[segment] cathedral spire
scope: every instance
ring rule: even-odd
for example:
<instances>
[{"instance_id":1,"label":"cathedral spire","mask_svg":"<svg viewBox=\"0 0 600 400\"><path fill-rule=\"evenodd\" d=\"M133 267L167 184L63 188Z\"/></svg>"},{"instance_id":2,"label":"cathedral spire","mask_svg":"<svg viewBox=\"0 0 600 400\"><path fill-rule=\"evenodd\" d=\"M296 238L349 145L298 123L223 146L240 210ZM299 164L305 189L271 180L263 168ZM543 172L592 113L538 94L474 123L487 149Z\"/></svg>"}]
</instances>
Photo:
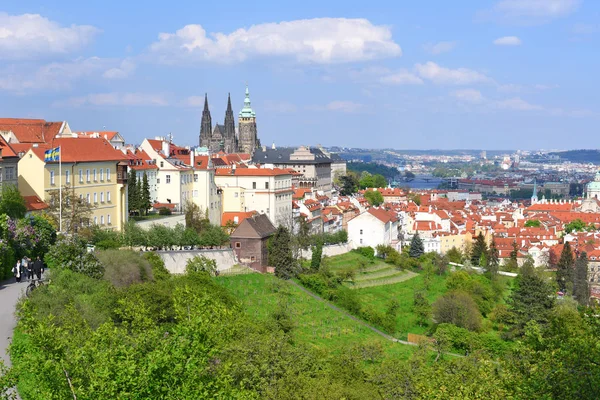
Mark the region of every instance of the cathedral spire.
<instances>
[{"instance_id":1,"label":"cathedral spire","mask_svg":"<svg viewBox=\"0 0 600 400\"><path fill-rule=\"evenodd\" d=\"M205 93L205 98L203 114L207 112L209 113L209 108L208 104L207 93Z\"/></svg>"},{"instance_id":2,"label":"cathedral spire","mask_svg":"<svg viewBox=\"0 0 600 400\"><path fill-rule=\"evenodd\" d=\"M205 97L204 108L202 114L201 124L200 131L200 146L206 147L210 147L210 141L212 134L212 121L210 112L208 104L207 93L205 93Z\"/></svg>"},{"instance_id":3,"label":"cathedral spire","mask_svg":"<svg viewBox=\"0 0 600 400\"><path fill-rule=\"evenodd\" d=\"M228 93L228 102L227 109L226 113L227 113L231 112L233 115L233 112L231 104L230 93Z\"/></svg>"},{"instance_id":4,"label":"cathedral spire","mask_svg":"<svg viewBox=\"0 0 600 400\"><path fill-rule=\"evenodd\" d=\"M230 94L228 94L228 102L226 111L225 116L224 124L225 128L225 136L232 145L228 147L228 152L235 152L237 149L235 130L235 121L233 112L231 104Z\"/></svg>"},{"instance_id":5,"label":"cathedral spire","mask_svg":"<svg viewBox=\"0 0 600 400\"><path fill-rule=\"evenodd\" d=\"M251 107L251 103L249 95L249 90L247 84L246 86L244 104L243 108L242 109L239 114L239 117L244 118L255 118L255 113L252 109Z\"/></svg>"}]
</instances>

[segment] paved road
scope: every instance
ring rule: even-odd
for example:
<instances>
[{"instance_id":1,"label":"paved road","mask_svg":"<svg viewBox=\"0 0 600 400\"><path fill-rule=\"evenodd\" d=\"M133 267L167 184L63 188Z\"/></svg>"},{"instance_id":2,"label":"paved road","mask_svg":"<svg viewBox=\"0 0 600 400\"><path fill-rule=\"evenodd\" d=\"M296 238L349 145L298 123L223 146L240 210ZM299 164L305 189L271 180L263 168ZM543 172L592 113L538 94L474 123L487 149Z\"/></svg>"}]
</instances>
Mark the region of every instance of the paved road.
<instances>
[{"instance_id":1,"label":"paved road","mask_svg":"<svg viewBox=\"0 0 600 400\"><path fill-rule=\"evenodd\" d=\"M10 365L10 360L7 351L16 323L15 314L15 307L18 300L24 293L29 281L24 280L20 283L15 282L14 277L6 281L0 281L0 356L4 360L5 364Z\"/></svg>"}]
</instances>

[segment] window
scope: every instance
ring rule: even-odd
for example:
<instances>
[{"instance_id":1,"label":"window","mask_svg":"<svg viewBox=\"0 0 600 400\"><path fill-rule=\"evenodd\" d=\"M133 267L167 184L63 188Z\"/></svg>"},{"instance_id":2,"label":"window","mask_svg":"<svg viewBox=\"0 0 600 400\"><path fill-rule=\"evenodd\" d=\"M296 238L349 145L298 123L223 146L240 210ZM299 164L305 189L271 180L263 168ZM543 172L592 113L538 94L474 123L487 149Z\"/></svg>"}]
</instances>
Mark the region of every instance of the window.
<instances>
[{"instance_id":1,"label":"window","mask_svg":"<svg viewBox=\"0 0 600 400\"><path fill-rule=\"evenodd\" d=\"M104 218L103 214L100 218L100 224L103 225L104 225Z\"/></svg>"},{"instance_id":2,"label":"window","mask_svg":"<svg viewBox=\"0 0 600 400\"><path fill-rule=\"evenodd\" d=\"M256 257L255 256L251 256L250 258L251 262L252 262L256 261Z\"/></svg>"},{"instance_id":3,"label":"window","mask_svg":"<svg viewBox=\"0 0 600 400\"><path fill-rule=\"evenodd\" d=\"M95 192L93 193L94 203L98 203L97 193Z\"/></svg>"},{"instance_id":4,"label":"window","mask_svg":"<svg viewBox=\"0 0 600 400\"><path fill-rule=\"evenodd\" d=\"M241 248L241 243L239 242L235 242L235 248Z\"/></svg>"},{"instance_id":5,"label":"window","mask_svg":"<svg viewBox=\"0 0 600 400\"><path fill-rule=\"evenodd\" d=\"M160 178L157 178L156 183L159 184L160 184Z\"/></svg>"},{"instance_id":6,"label":"window","mask_svg":"<svg viewBox=\"0 0 600 400\"><path fill-rule=\"evenodd\" d=\"M100 192L100 202L103 203L104 203L104 192Z\"/></svg>"},{"instance_id":7,"label":"window","mask_svg":"<svg viewBox=\"0 0 600 400\"><path fill-rule=\"evenodd\" d=\"M50 171L50 183L51 185L55 185L55 176L54 171Z\"/></svg>"},{"instance_id":8,"label":"window","mask_svg":"<svg viewBox=\"0 0 600 400\"><path fill-rule=\"evenodd\" d=\"M363 230L361 228L360 230L360 234L362 235L363 234Z\"/></svg>"},{"instance_id":9,"label":"window","mask_svg":"<svg viewBox=\"0 0 600 400\"><path fill-rule=\"evenodd\" d=\"M111 193L109 192L106 193L107 198L107 202L111 202Z\"/></svg>"},{"instance_id":10,"label":"window","mask_svg":"<svg viewBox=\"0 0 600 400\"><path fill-rule=\"evenodd\" d=\"M100 172L100 181L104 181L104 171L101 167Z\"/></svg>"},{"instance_id":11,"label":"window","mask_svg":"<svg viewBox=\"0 0 600 400\"><path fill-rule=\"evenodd\" d=\"M106 177L107 181L110 181L111 180L110 169L106 168Z\"/></svg>"},{"instance_id":12,"label":"window","mask_svg":"<svg viewBox=\"0 0 600 400\"><path fill-rule=\"evenodd\" d=\"M93 172L93 179L96 183L97 179L97 171L94 167Z\"/></svg>"},{"instance_id":13,"label":"window","mask_svg":"<svg viewBox=\"0 0 600 400\"><path fill-rule=\"evenodd\" d=\"M65 173L66 184L70 184L70 171L68 170L66 170Z\"/></svg>"},{"instance_id":14,"label":"window","mask_svg":"<svg viewBox=\"0 0 600 400\"><path fill-rule=\"evenodd\" d=\"M90 171L88 168L86 171L86 182L90 182Z\"/></svg>"},{"instance_id":15,"label":"window","mask_svg":"<svg viewBox=\"0 0 600 400\"><path fill-rule=\"evenodd\" d=\"M198 174L194 174L194 182L198 182Z\"/></svg>"},{"instance_id":16,"label":"window","mask_svg":"<svg viewBox=\"0 0 600 400\"><path fill-rule=\"evenodd\" d=\"M363 244L363 240L362 237L360 240L360 244Z\"/></svg>"},{"instance_id":17,"label":"window","mask_svg":"<svg viewBox=\"0 0 600 400\"><path fill-rule=\"evenodd\" d=\"M82 171L83 170L79 169L79 183L83 183L83 176Z\"/></svg>"},{"instance_id":18,"label":"window","mask_svg":"<svg viewBox=\"0 0 600 400\"><path fill-rule=\"evenodd\" d=\"M90 193L86 194L86 200L89 205L90 201L90 194L88 194Z\"/></svg>"},{"instance_id":19,"label":"window","mask_svg":"<svg viewBox=\"0 0 600 400\"><path fill-rule=\"evenodd\" d=\"M94 216L94 225L97 225L97 218L98 217Z\"/></svg>"},{"instance_id":20,"label":"window","mask_svg":"<svg viewBox=\"0 0 600 400\"><path fill-rule=\"evenodd\" d=\"M110 225L111 223L111 216L109 213L107 216L107 224Z\"/></svg>"},{"instance_id":21,"label":"window","mask_svg":"<svg viewBox=\"0 0 600 400\"><path fill-rule=\"evenodd\" d=\"M265 182L265 189L269 189L269 182Z\"/></svg>"},{"instance_id":22,"label":"window","mask_svg":"<svg viewBox=\"0 0 600 400\"><path fill-rule=\"evenodd\" d=\"M163 168L164 167L164 163L162 160L160 163L160 167Z\"/></svg>"},{"instance_id":23,"label":"window","mask_svg":"<svg viewBox=\"0 0 600 400\"><path fill-rule=\"evenodd\" d=\"M256 182L253 182L252 184L252 188L255 189L256 189Z\"/></svg>"},{"instance_id":24,"label":"window","mask_svg":"<svg viewBox=\"0 0 600 400\"><path fill-rule=\"evenodd\" d=\"M166 175L166 184L170 184L171 178L171 176L170 175Z\"/></svg>"},{"instance_id":25,"label":"window","mask_svg":"<svg viewBox=\"0 0 600 400\"><path fill-rule=\"evenodd\" d=\"M6 167L5 170L5 179L8 180L13 180L14 178L14 168L12 167Z\"/></svg>"},{"instance_id":26,"label":"window","mask_svg":"<svg viewBox=\"0 0 600 400\"><path fill-rule=\"evenodd\" d=\"M234 198L238 198L238 192L235 192L234 194Z\"/></svg>"}]
</instances>

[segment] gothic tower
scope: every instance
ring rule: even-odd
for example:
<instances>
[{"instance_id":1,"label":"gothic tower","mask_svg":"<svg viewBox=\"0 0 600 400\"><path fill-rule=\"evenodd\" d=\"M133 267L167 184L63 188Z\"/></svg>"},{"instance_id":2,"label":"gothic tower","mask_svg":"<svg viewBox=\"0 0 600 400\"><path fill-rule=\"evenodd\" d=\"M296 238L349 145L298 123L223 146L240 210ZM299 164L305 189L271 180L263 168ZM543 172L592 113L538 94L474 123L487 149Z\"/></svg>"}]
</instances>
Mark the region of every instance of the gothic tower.
<instances>
[{"instance_id":1,"label":"gothic tower","mask_svg":"<svg viewBox=\"0 0 600 400\"><path fill-rule=\"evenodd\" d=\"M257 136L257 130L255 113L252 109L250 100L248 87L246 86L244 105L239 114L238 126L239 134L239 151L243 153L253 154L255 149L260 145Z\"/></svg>"},{"instance_id":2,"label":"gothic tower","mask_svg":"<svg viewBox=\"0 0 600 400\"><path fill-rule=\"evenodd\" d=\"M225 153L234 153L238 151L238 141L236 136L235 127L235 123L234 116L231 104L230 95L228 93L228 102L226 111L225 115L224 126L224 131Z\"/></svg>"},{"instance_id":3,"label":"gothic tower","mask_svg":"<svg viewBox=\"0 0 600 400\"><path fill-rule=\"evenodd\" d=\"M204 147L210 148L211 144L212 128L212 123L211 116L208 105L207 94L205 94L205 99L204 108L202 114L200 133L200 140L199 146Z\"/></svg>"}]
</instances>

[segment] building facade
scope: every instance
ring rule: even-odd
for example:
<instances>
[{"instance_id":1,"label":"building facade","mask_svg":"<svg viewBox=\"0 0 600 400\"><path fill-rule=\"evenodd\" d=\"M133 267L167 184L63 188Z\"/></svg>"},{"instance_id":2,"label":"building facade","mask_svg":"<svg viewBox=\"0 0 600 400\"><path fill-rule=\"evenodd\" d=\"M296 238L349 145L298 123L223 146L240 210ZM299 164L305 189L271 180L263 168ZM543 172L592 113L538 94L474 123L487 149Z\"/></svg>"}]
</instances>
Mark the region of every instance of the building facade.
<instances>
[{"instance_id":1,"label":"building facade","mask_svg":"<svg viewBox=\"0 0 600 400\"><path fill-rule=\"evenodd\" d=\"M244 219L235 230L231 233L230 238L231 246L240 262L260 271L265 273L268 260L267 240L275 233L276 229L267 216L263 214L260 214Z\"/></svg>"}]
</instances>

